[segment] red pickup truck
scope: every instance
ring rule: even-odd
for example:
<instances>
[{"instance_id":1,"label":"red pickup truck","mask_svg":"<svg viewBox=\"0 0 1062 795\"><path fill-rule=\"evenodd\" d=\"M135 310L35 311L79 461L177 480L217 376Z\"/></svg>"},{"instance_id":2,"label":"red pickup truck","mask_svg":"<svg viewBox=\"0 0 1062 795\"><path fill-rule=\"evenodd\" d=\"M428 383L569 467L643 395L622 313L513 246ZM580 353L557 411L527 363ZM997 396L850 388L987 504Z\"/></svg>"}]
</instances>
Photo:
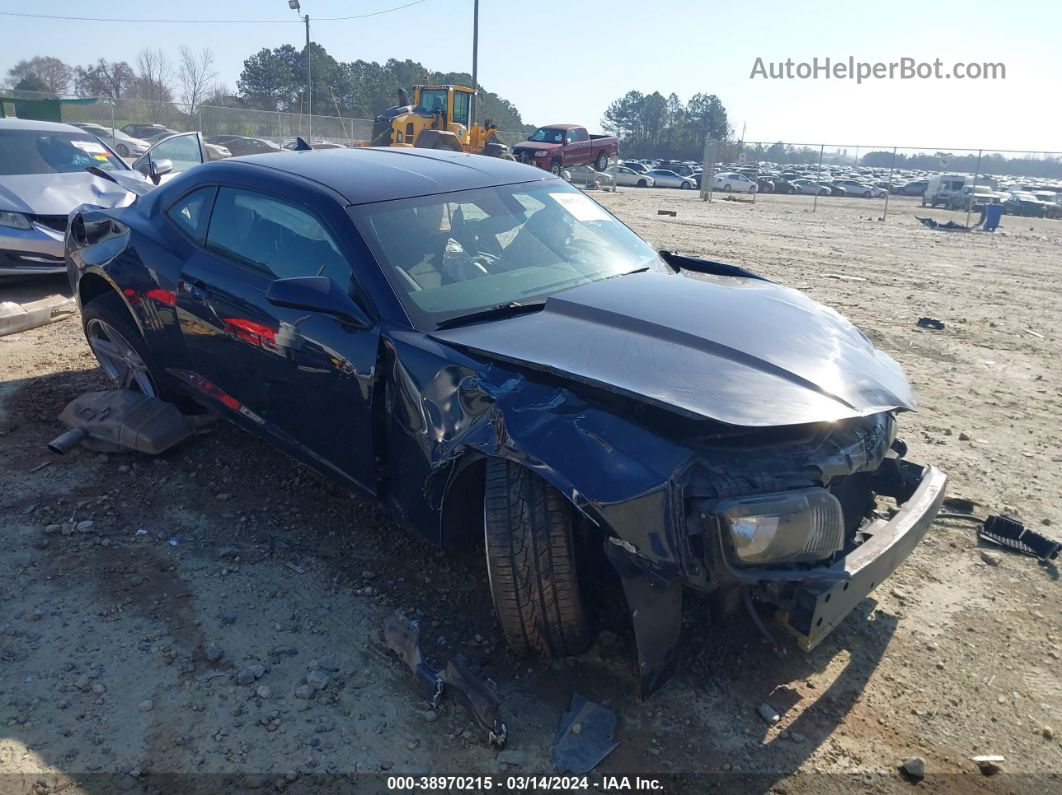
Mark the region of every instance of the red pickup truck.
<instances>
[{"instance_id":1,"label":"red pickup truck","mask_svg":"<svg viewBox=\"0 0 1062 795\"><path fill-rule=\"evenodd\" d=\"M604 171L607 167L609 157L617 155L619 150L619 139L613 136L592 135L582 126L571 124L554 124L538 128L527 140L512 147L512 155L519 161L535 165L559 175L563 168L590 163L597 171Z\"/></svg>"}]
</instances>

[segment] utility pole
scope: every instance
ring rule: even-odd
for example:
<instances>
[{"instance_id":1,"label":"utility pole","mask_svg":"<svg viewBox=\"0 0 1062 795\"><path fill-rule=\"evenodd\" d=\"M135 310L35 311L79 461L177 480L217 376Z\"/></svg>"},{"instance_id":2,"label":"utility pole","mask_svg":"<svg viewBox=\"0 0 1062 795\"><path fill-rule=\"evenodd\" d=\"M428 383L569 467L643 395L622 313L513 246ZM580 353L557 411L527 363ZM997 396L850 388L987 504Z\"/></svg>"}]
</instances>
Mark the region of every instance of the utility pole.
<instances>
[{"instance_id":1,"label":"utility pole","mask_svg":"<svg viewBox=\"0 0 1062 795\"><path fill-rule=\"evenodd\" d=\"M308 118L307 139L309 143L312 135L312 92L311 69L310 38L310 18L307 13L306 15L301 15L305 24L306 58L307 79L306 92L306 109ZM297 14L301 12L300 0L288 0L289 9L295 10Z\"/></svg>"},{"instance_id":2,"label":"utility pole","mask_svg":"<svg viewBox=\"0 0 1062 795\"><path fill-rule=\"evenodd\" d=\"M479 0L474 0L473 48L472 59L472 87L474 92L471 98L470 121L470 125L475 124L476 118L476 101L478 89L478 32Z\"/></svg>"}]
</instances>

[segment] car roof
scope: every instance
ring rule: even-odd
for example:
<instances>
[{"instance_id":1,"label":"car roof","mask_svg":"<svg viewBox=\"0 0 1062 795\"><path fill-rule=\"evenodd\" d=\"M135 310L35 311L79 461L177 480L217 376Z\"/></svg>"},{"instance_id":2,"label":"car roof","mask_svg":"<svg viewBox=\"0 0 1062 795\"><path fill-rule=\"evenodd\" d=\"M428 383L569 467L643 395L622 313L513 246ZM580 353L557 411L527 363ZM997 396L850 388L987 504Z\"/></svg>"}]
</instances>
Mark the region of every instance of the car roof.
<instances>
[{"instance_id":1,"label":"car roof","mask_svg":"<svg viewBox=\"0 0 1062 795\"><path fill-rule=\"evenodd\" d=\"M395 147L391 148L347 148L255 154L215 162L214 167L226 164L262 167L306 178L330 188L352 204L359 204L531 181L560 179L538 168L499 158L454 151Z\"/></svg>"},{"instance_id":2,"label":"car roof","mask_svg":"<svg viewBox=\"0 0 1062 795\"><path fill-rule=\"evenodd\" d=\"M0 118L0 129L29 130L43 131L83 133L83 130L70 124L42 121L13 118Z\"/></svg>"}]
</instances>

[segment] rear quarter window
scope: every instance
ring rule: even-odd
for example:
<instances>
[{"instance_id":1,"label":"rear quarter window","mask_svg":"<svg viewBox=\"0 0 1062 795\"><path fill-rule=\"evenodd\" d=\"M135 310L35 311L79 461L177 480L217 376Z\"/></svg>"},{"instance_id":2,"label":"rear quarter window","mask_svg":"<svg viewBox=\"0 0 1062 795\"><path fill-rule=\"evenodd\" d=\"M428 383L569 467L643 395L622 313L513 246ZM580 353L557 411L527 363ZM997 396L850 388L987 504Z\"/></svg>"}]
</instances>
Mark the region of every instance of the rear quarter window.
<instances>
[{"instance_id":1,"label":"rear quarter window","mask_svg":"<svg viewBox=\"0 0 1062 795\"><path fill-rule=\"evenodd\" d=\"M205 241L215 187L209 186L191 192L174 203L167 212L168 217L186 234L201 245Z\"/></svg>"}]
</instances>

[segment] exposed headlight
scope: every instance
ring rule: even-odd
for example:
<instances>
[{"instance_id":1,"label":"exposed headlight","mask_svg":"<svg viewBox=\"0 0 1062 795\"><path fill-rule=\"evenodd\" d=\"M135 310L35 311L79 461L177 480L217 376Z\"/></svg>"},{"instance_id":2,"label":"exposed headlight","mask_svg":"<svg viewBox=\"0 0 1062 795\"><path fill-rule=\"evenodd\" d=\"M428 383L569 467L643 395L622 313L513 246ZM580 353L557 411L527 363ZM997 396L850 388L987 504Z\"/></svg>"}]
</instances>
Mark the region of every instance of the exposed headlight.
<instances>
[{"instance_id":1,"label":"exposed headlight","mask_svg":"<svg viewBox=\"0 0 1062 795\"><path fill-rule=\"evenodd\" d=\"M842 548L844 536L842 509L837 499L823 488L724 500L718 504L717 512L729 534L733 549L740 562L748 564L810 562L826 558Z\"/></svg>"},{"instance_id":2,"label":"exposed headlight","mask_svg":"<svg viewBox=\"0 0 1062 795\"><path fill-rule=\"evenodd\" d=\"M30 230L32 226L28 218L22 214L13 212L0 211L0 226L24 230Z\"/></svg>"},{"instance_id":3,"label":"exposed headlight","mask_svg":"<svg viewBox=\"0 0 1062 795\"><path fill-rule=\"evenodd\" d=\"M535 157L544 157L549 156L550 153L549 150L537 150L533 153Z\"/></svg>"}]
</instances>

